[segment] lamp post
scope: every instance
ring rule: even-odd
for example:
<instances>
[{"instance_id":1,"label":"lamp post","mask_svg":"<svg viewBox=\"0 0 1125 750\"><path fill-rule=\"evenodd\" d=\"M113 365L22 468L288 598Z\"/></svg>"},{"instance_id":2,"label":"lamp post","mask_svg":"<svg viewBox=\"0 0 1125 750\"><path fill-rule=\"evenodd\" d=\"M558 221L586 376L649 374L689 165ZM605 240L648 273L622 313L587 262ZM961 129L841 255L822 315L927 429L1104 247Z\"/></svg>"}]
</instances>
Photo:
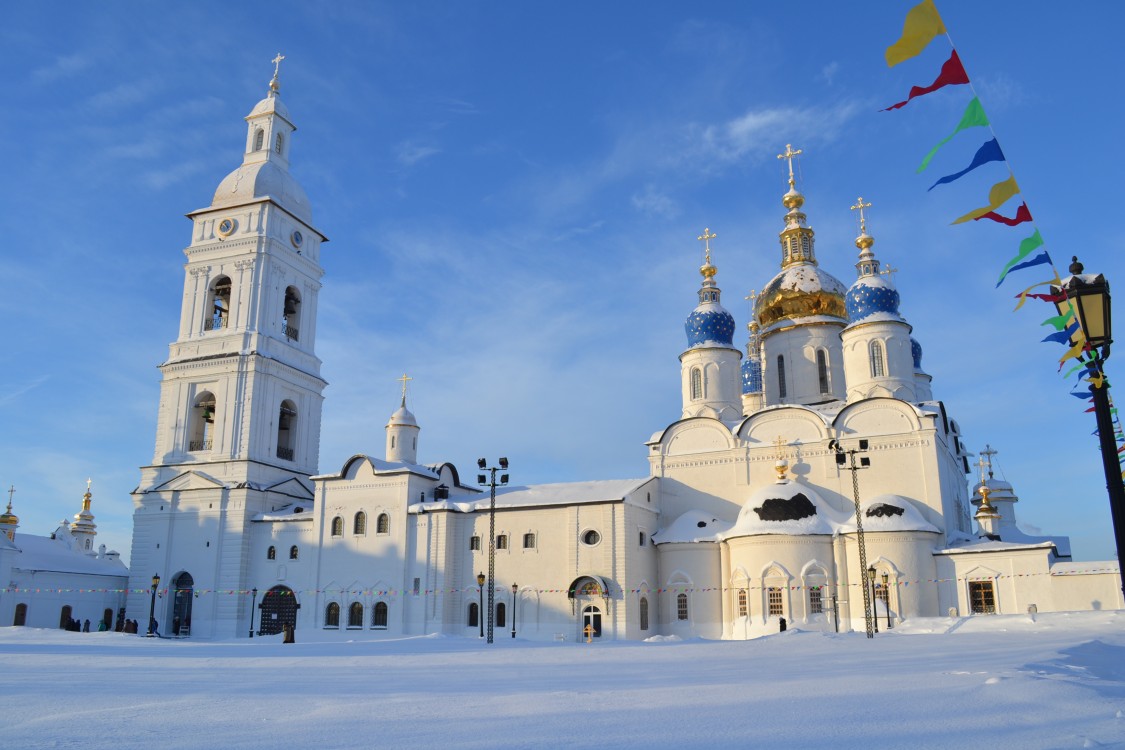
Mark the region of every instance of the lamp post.
<instances>
[{"instance_id":1,"label":"lamp post","mask_svg":"<svg viewBox=\"0 0 1125 750\"><path fill-rule=\"evenodd\" d=\"M869 443L867 439L859 439L857 449L844 450L839 441L834 439L829 442L828 448L834 452L837 465L845 468L852 473L853 502L854 501L860 576L862 577L867 568L866 550L859 496L858 471L870 467L870 459L864 456L860 458L857 466L856 454L868 451ZM863 600L866 636L871 639L877 630L873 615L873 605L867 583L863 582L861 586L863 594Z\"/></svg>"},{"instance_id":2,"label":"lamp post","mask_svg":"<svg viewBox=\"0 0 1125 750\"><path fill-rule=\"evenodd\" d=\"M154 615L156 594L161 580L159 574L153 574L151 582L151 592L150 609L149 626L145 637L155 637L155 620Z\"/></svg>"},{"instance_id":3,"label":"lamp post","mask_svg":"<svg viewBox=\"0 0 1125 750\"><path fill-rule=\"evenodd\" d=\"M518 589L518 584L513 583L511 588L512 590L512 604L511 619L512 623L511 632L511 636L514 640L516 636L516 600Z\"/></svg>"},{"instance_id":4,"label":"lamp post","mask_svg":"<svg viewBox=\"0 0 1125 750\"><path fill-rule=\"evenodd\" d=\"M488 589L488 610L487 643L492 644L494 640L495 588L495 505L497 481L497 471L508 470L508 461L505 456L498 459L498 467L488 467L486 458L478 458L478 468L490 474L478 474L478 484L490 486L489 527ZM507 485L510 476L505 473L500 476L499 485Z\"/></svg>"},{"instance_id":5,"label":"lamp post","mask_svg":"<svg viewBox=\"0 0 1125 750\"><path fill-rule=\"evenodd\" d=\"M881 574L883 589L886 607L887 619L887 630L892 629L890 606L889 583L889 575L886 571Z\"/></svg>"},{"instance_id":6,"label":"lamp post","mask_svg":"<svg viewBox=\"0 0 1125 750\"><path fill-rule=\"evenodd\" d=\"M878 633L877 612L876 599L875 595L876 591L875 586L876 570L873 566L867 569L867 576L871 589L871 602L873 626L873 633Z\"/></svg>"},{"instance_id":7,"label":"lamp post","mask_svg":"<svg viewBox=\"0 0 1125 750\"><path fill-rule=\"evenodd\" d=\"M1052 286L1051 291L1060 315L1074 315L1086 342L1083 361L1086 365L1095 414L1110 507L1119 567L1122 567L1122 555L1125 550L1125 489L1123 485L1121 464L1118 457L1108 391L1109 387L1104 375L1104 362L1109 358L1111 342L1111 301L1108 283L1102 274L1084 276L1082 264L1073 256L1069 270L1071 274L1060 287ZM1125 570L1121 570L1122 589L1125 596Z\"/></svg>"},{"instance_id":8,"label":"lamp post","mask_svg":"<svg viewBox=\"0 0 1125 750\"><path fill-rule=\"evenodd\" d=\"M478 613L479 637L484 638L484 621L483 598L483 589L485 577L482 571L477 576L479 605L478 608Z\"/></svg>"},{"instance_id":9,"label":"lamp post","mask_svg":"<svg viewBox=\"0 0 1125 750\"><path fill-rule=\"evenodd\" d=\"M253 639L254 633L254 622L255 616L254 612L256 601L257 590L255 586L252 591L251 619L249 632L248 637Z\"/></svg>"}]
</instances>

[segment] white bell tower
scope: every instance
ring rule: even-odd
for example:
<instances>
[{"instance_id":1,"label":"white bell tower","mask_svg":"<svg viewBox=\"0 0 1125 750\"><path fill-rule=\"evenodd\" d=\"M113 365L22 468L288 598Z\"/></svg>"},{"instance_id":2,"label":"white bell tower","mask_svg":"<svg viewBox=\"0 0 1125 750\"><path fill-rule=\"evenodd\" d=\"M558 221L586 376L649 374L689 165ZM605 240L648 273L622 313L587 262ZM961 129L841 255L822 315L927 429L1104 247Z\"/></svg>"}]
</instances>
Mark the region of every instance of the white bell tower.
<instances>
[{"instance_id":1,"label":"white bell tower","mask_svg":"<svg viewBox=\"0 0 1125 750\"><path fill-rule=\"evenodd\" d=\"M312 503L310 475L317 471L324 382L315 352L317 298L323 271L319 263L320 245L327 240L313 225L308 199L289 171L291 140L296 129L279 95L278 69L283 56L278 55L267 96L250 111L242 164L220 183L209 206L187 214L193 222L192 240L187 249L179 334L163 364L154 456L133 496L135 507L130 589L148 589L150 576L158 573L170 589L242 590L248 586L249 525L255 515L298 502ZM237 596L213 596L185 604L175 595L178 621L192 620L191 635L229 637L246 630L250 607ZM129 617L147 622L148 596L134 594L129 601ZM214 622L240 622L231 633L214 631ZM162 626L173 618L170 610L155 617Z\"/></svg>"}]
</instances>

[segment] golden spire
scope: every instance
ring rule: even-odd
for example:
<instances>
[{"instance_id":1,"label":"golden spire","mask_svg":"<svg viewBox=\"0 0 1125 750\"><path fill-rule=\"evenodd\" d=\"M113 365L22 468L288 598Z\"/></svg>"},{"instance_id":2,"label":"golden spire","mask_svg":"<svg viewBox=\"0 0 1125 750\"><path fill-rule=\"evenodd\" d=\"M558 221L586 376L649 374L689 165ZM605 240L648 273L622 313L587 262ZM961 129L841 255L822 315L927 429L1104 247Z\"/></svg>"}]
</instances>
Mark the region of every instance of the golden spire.
<instances>
[{"instance_id":1,"label":"golden spire","mask_svg":"<svg viewBox=\"0 0 1125 750\"><path fill-rule=\"evenodd\" d=\"M982 485L980 491L982 500L980 507L975 515L975 519L979 520L983 518L987 519L998 518L999 513L991 503L989 497L991 490L986 486Z\"/></svg>"},{"instance_id":2,"label":"golden spire","mask_svg":"<svg viewBox=\"0 0 1125 750\"><path fill-rule=\"evenodd\" d=\"M856 246L862 251L869 251L870 247L874 244L873 238L867 233L866 224L866 217L864 213L864 209L872 207L872 202L864 202L863 198L859 197L856 204L850 207L852 211L859 210L860 232L855 241Z\"/></svg>"},{"instance_id":3,"label":"golden spire","mask_svg":"<svg viewBox=\"0 0 1125 750\"><path fill-rule=\"evenodd\" d=\"M90 513L90 508L92 496L91 489L92 480L88 478L86 491L83 497L83 512Z\"/></svg>"},{"instance_id":4,"label":"golden spire","mask_svg":"<svg viewBox=\"0 0 1125 750\"><path fill-rule=\"evenodd\" d=\"M279 52L273 60L271 60L275 65L275 71L269 85L271 95L279 93L279 71L280 63L286 58Z\"/></svg>"},{"instance_id":5,"label":"golden spire","mask_svg":"<svg viewBox=\"0 0 1125 750\"><path fill-rule=\"evenodd\" d=\"M777 458L774 468L777 475L777 482L782 483L787 479L787 475L789 468L789 463L784 453L785 444L785 440L782 436L778 435L774 441L777 451Z\"/></svg>"},{"instance_id":6,"label":"golden spire","mask_svg":"<svg viewBox=\"0 0 1125 750\"><path fill-rule=\"evenodd\" d=\"M414 379L405 373L401 377L395 380L401 381L402 385L402 406L405 407L406 405L407 383Z\"/></svg>"},{"instance_id":7,"label":"golden spire","mask_svg":"<svg viewBox=\"0 0 1125 750\"><path fill-rule=\"evenodd\" d=\"M793 158L803 153L802 149L793 150L791 144L787 144L785 153L776 155L778 159L786 159L788 162L788 183L791 190L795 190L795 180L793 166Z\"/></svg>"},{"instance_id":8,"label":"golden spire","mask_svg":"<svg viewBox=\"0 0 1125 750\"><path fill-rule=\"evenodd\" d=\"M705 247L705 260L704 265L700 268L700 272L705 278L710 279L716 274L717 268L711 263L711 250L709 244L710 240L716 238L717 234L710 232L710 228L705 228L704 233L696 238L704 243Z\"/></svg>"},{"instance_id":9,"label":"golden spire","mask_svg":"<svg viewBox=\"0 0 1125 750\"><path fill-rule=\"evenodd\" d=\"M9 525L14 525L18 524L18 518L12 511L12 497L15 491L13 484L8 491L9 499L7 506L7 510L4 514L0 514L0 524ZM14 538L13 534L9 531L9 540Z\"/></svg>"}]
</instances>

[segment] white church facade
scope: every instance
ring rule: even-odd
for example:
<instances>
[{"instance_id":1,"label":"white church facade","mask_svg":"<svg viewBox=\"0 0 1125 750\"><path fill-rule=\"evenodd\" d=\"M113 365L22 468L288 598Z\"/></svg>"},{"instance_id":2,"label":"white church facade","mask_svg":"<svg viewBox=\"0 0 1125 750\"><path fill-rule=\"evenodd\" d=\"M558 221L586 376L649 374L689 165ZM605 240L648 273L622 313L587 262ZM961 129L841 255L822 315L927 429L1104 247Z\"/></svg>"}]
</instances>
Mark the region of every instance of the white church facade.
<instances>
[{"instance_id":1,"label":"white church facade","mask_svg":"<svg viewBox=\"0 0 1125 750\"><path fill-rule=\"evenodd\" d=\"M789 626L826 631L864 629L867 598L881 626L931 616L1124 607L1116 563L1072 564L1066 538L1028 536L1017 527L1013 487L992 477L990 461L982 461L977 483L959 427L933 391L892 281L883 273L862 219L856 281L848 287L818 266L814 241L790 167L780 269L757 296L746 352L734 344L735 321L722 306L707 230L699 300L686 321L687 346L680 355L682 414L645 442L650 476L633 479L497 488L493 529L488 492L449 463L421 461L420 424L407 407L407 391L387 424L384 456L352 455L336 471L318 473L323 380L315 351L322 234L314 224L310 203L288 168L295 126L280 97L276 72L267 96L248 115L243 163L221 182L209 206L192 212L179 331L162 369L155 452L136 489L128 617L147 620L149 578L158 573L168 588L155 615L165 634L228 639L294 627L299 638L353 638L438 633L479 638L488 622L501 635L546 640L582 638L641 639L657 635L750 638ZM496 550L491 612L478 576L488 571L489 546Z\"/></svg>"}]
</instances>

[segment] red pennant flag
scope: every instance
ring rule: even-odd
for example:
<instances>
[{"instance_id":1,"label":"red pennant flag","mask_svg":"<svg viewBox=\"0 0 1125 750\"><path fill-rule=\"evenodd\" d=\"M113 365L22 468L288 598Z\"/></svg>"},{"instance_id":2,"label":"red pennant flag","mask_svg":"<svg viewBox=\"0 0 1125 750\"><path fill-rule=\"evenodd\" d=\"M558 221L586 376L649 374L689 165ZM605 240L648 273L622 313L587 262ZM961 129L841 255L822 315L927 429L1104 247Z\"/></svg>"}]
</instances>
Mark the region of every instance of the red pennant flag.
<instances>
[{"instance_id":1,"label":"red pennant flag","mask_svg":"<svg viewBox=\"0 0 1125 750\"><path fill-rule=\"evenodd\" d=\"M1045 294L1028 294L1025 296L1053 303L1060 302L1066 299L1064 292L1057 295ZM1017 299L1022 294L1016 294Z\"/></svg>"},{"instance_id":2,"label":"red pennant flag","mask_svg":"<svg viewBox=\"0 0 1125 750\"><path fill-rule=\"evenodd\" d=\"M932 92L949 85L969 84L969 79L957 54L954 49L950 57L943 65L940 73L936 80L929 87L921 87L915 86L911 88L907 100L894 104L881 111L889 111L903 107L912 99Z\"/></svg>"},{"instance_id":3,"label":"red pennant flag","mask_svg":"<svg viewBox=\"0 0 1125 750\"><path fill-rule=\"evenodd\" d=\"M993 211L987 213L975 218L974 220L987 219L1010 226L1015 226L1022 223L1032 222L1033 220L1028 207L1024 201L1017 210L1015 217L1011 218L1005 217Z\"/></svg>"}]
</instances>

